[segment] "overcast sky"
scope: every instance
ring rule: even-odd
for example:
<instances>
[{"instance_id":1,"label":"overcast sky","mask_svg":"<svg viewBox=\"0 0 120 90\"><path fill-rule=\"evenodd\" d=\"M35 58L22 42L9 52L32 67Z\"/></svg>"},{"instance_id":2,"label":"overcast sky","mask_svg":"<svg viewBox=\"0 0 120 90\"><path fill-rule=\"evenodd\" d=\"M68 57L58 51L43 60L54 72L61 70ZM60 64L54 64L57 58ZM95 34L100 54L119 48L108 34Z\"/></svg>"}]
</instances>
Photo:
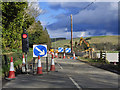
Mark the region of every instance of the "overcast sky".
<instances>
[{"instance_id":1,"label":"overcast sky","mask_svg":"<svg viewBox=\"0 0 120 90\"><path fill-rule=\"evenodd\" d=\"M49 33L51 38L58 37L65 37L69 39L70 37L70 16L72 13L73 17L73 37L86 37L93 36L110 35L117 35L118 33L118 3L116 2L96 2L91 5L86 9L82 9L85 7L92 2L38 2L38 7L42 9L42 14L36 18L38 19L36 20L40 20L43 26L46 27L47 27L48 33Z\"/></svg>"}]
</instances>

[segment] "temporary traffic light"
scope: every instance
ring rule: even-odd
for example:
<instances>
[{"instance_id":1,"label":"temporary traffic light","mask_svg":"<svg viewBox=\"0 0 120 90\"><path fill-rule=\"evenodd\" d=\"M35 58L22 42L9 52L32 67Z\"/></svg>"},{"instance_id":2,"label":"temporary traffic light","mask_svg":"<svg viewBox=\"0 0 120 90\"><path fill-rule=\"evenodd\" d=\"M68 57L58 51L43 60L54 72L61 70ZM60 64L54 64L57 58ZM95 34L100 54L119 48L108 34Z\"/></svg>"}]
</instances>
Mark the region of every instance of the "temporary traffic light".
<instances>
[{"instance_id":1,"label":"temporary traffic light","mask_svg":"<svg viewBox=\"0 0 120 90\"><path fill-rule=\"evenodd\" d=\"M28 33L22 33L22 51L26 53L27 52L29 51L29 42L28 37Z\"/></svg>"}]
</instances>

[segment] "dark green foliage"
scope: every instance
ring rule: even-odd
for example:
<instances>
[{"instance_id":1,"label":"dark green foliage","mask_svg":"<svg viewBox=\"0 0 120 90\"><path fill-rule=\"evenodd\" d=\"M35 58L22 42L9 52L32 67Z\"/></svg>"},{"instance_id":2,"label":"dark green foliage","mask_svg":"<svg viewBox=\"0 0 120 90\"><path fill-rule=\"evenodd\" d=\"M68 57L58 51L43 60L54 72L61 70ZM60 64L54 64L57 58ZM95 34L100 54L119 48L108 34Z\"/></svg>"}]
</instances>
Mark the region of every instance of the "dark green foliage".
<instances>
[{"instance_id":1,"label":"dark green foliage","mask_svg":"<svg viewBox=\"0 0 120 90\"><path fill-rule=\"evenodd\" d=\"M31 48L34 44L47 44L48 45L48 49L49 49L51 45L51 41L48 33L46 27L44 31L43 28L39 20L38 22L34 22L34 24L28 29L29 37L29 43Z\"/></svg>"},{"instance_id":2,"label":"dark green foliage","mask_svg":"<svg viewBox=\"0 0 120 90\"><path fill-rule=\"evenodd\" d=\"M12 49L19 48L21 45L21 39L22 27L24 22L23 21L23 12L26 7L27 7L27 3L23 2L2 2L2 41L3 41L2 43L3 49L6 49L7 47Z\"/></svg>"},{"instance_id":3,"label":"dark green foliage","mask_svg":"<svg viewBox=\"0 0 120 90\"><path fill-rule=\"evenodd\" d=\"M51 38L51 42L54 42L60 40L66 40L66 38Z\"/></svg>"},{"instance_id":4,"label":"dark green foliage","mask_svg":"<svg viewBox=\"0 0 120 90\"><path fill-rule=\"evenodd\" d=\"M118 45L113 45L112 43L108 42L104 43L93 44L91 45L92 47L98 50L102 50L115 51L119 49Z\"/></svg>"},{"instance_id":5,"label":"dark green foliage","mask_svg":"<svg viewBox=\"0 0 120 90\"><path fill-rule=\"evenodd\" d=\"M44 44L42 43L49 45L50 45L50 41L51 42L46 28L44 31L43 28L40 22L41 21L36 22L34 16L30 16L32 15L26 12L28 7L28 3L26 2L2 2L2 47L3 51L15 51L13 50L20 48L21 50L22 44L22 39L21 34L23 33L23 29L27 29L26 30L29 31L28 29L31 28L30 32L29 33L29 39L30 45L37 44Z\"/></svg>"}]
</instances>

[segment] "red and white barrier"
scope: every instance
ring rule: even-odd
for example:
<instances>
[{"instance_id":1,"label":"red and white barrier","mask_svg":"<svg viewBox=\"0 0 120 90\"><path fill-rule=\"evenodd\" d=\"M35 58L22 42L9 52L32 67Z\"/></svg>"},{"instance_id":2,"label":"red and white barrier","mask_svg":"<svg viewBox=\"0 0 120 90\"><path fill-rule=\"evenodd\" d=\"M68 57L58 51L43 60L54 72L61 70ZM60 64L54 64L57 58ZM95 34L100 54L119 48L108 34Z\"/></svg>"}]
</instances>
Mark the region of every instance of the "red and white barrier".
<instances>
[{"instance_id":1,"label":"red and white barrier","mask_svg":"<svg viewBox=\"0 0 120 90\"><path fill-rule=\"evenodd\" d=\"M10 79L15 78L15 74L13 61L13 57L11 57L10 66L9 74L8 78L12 78Z\"/></svg>"},{"instance_id":2,"label":"red and white barrier","mask_svg":"<svg viewBox=\"0 0 120 90\"><path fill-rule=\"evenodd\" d=\"M63 59L65 59L65 54L64 52Z\"/></svg>"},{"instance_id":3,"label":"red and white barrier","mask_svg":"<svg viewBox=\"0 0 120 90\"><path fill-rule=\"evenodd\" d=\"M51 65L50 71L55 71L55 68L54 57L52 53Z\"/></svg>"},{"instance_id":4,"label":"red and white barrier","mask_svg":"<svg viewBox=\"0 0 120 90\"><path fill-rule=\"evenodd\" d=\"M37 74L43 74L42 69L41 60L39 55L38 57L38 63L37 70Z\"/></svg>"},{"instance_id":5,"label":"red and white barrier","mask_svg":"<svg viewBox=\"0 0 120 90\"><path fill-rule=\"evenodd\" d=\"M75 52L73 52L73 59L75 59Z\"/></svg>"}]
</instances>

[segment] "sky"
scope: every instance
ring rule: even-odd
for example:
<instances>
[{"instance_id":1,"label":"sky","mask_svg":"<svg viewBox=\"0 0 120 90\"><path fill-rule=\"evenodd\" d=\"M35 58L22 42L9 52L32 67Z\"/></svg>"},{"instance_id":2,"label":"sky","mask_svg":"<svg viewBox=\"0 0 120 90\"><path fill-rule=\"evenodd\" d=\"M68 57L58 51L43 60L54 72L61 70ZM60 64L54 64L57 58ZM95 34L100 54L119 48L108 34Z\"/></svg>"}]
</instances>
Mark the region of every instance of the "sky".
<instances>
[{"instance_id":1,"label":"sky","mask_svg":"<svg viewBox=\"0 0 120 90\"><path fill-rule=\"evenodd\" d=\"M72 38L70 37L71 35L70 20L70 16L72 13L73 17L73 38L82 37L98 36L109 35L118 35L118 3L116 2L95 2L85 9L84 8L92 2L37 2L36 7L40 8L42 11L42 13L35 19L39 21L40 20L44 28L46 27L51 38L56 38L63 37L68 39Z\"/></svg>"}]
</instances>

